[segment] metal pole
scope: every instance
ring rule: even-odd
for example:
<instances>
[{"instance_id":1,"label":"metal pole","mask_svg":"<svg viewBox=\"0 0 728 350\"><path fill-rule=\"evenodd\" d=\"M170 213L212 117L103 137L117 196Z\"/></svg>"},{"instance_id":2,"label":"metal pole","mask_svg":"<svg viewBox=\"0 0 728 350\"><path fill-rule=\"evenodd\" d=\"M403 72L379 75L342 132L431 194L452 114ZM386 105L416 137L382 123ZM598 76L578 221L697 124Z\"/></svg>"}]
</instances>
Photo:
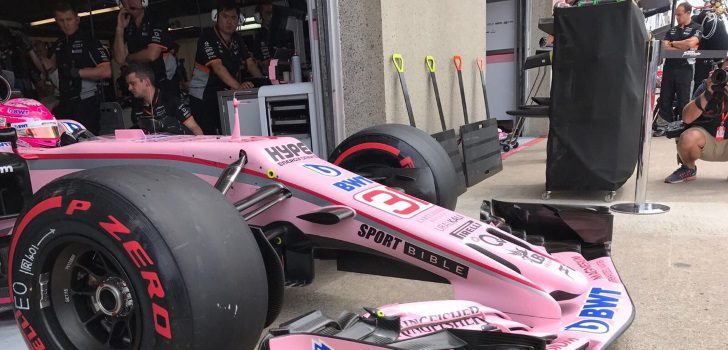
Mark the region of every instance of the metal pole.
<instances>
[{"instance_id":1,"label":"metal pole","mask_svg":"<svg viewBox=\"0 0 728 350\"><path fill-rule=\"evenodd\" d=\"M656 84L656 73L660 58L661 41L653 38L647 43L646 52L647 64L643 108L643 121L641 125L640 146L636 174L635 203L622 203L613 205L611 209L616 212L632 214L657 214L669 212L670 208L664 205L646 202L646 198L650 152L652 121L652 114L655 102L654 95Z\"/></svg>"}]
</instances>

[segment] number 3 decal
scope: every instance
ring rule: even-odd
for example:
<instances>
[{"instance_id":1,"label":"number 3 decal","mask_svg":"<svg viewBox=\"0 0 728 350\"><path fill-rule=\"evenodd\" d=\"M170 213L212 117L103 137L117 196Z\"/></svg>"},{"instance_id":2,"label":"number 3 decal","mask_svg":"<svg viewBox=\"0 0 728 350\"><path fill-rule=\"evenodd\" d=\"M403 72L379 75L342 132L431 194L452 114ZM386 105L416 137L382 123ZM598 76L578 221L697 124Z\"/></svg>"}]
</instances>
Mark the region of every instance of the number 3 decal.
<instances>
[{"instance_id":1,"label":"number 3 decal","mask_svg":"<svg viewBox=\"0 0 728 350\"><path fill-rule=\"evenodd\" d=\"M419 199L383 186L379 186L371 189L366 190L356 194L354 198L358 201L366 204L378 209L405 219L411 218L434 205Z\"/></svg>"}]
</instances>

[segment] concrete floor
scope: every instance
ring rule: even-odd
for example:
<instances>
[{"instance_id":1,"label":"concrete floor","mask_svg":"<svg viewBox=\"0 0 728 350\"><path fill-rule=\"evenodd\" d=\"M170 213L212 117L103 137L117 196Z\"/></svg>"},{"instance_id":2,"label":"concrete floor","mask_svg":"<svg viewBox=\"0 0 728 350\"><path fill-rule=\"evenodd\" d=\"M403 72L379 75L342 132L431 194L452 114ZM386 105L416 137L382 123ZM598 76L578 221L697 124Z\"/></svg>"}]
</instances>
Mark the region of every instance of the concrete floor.
<instances>
[{"instance_id":1,"label":"concrete floor","mask_svg":"<svg viewBox=\"0 0 728 350\"><path fill-rule=\"evenodd\" d=\"M723 297L728 281L728 270L720 267L726 259L724 249L728 250L728 230L720 217L728 212L728 201L722 191L728 191L728 164L702 162L698 164L698 181L680 184L664 184L661 180L676 168L673 141L660 138L652 142L652 158L649 168L648 200L669 205L672 209L668 214L649 216L615 215L613 254L615 262L636 306L636 317L633 324L612 348L621 349L728 349L728 339L721 336L728 321L728 298ZM343 310L357 311L360 306L376 306L394 302L407 302L449 298L452 290L446 285L337 272L332 262L317 262L317 278L313 284L304 288L287 289L285 303L280 322L315 308L320 309L333 317ZM494 198L506 200L540 201L545 179L546 142L541 142L509 157L504 163L504 171L472 188L459 199L457 211L477 218L482 199ZM0 319L0 349L11 350L25 348L9 316ZM603 193L577 194L554 193L551 203L602 204ZM634 198L634 180L630 180L618 193L615 202L631 202Z\"/></svg>"}]
</instances>

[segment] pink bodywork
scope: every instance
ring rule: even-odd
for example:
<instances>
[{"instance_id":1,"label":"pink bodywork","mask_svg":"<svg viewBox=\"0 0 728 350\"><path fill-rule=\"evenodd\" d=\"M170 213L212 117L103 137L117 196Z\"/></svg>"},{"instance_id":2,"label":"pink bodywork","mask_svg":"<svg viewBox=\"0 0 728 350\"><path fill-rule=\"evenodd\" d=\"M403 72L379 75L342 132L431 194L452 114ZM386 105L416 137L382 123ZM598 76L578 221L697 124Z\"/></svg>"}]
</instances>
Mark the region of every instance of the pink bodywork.
<instances>
[{"instance_id":1,"label":"pink bodywork","mask_svg":"<svg viewBox=\"0 0 728 350\"><path fill-rule=\"evenodd\" d=\"M227 196L232 203L250 194L259 187L277 181L291 190L293 196L253 219L250 224L261 225L282 220L291 222L306 234L362 246L427 270L450 281L456 300L386 306L381 308L387 314L402 315L403 338L424 334L420 323L431 315L451 313L458 310L470 310L471 314L463 316L473 322L461 322L462 328L477 327L481 320L508 331L555 337L548 349L577 349L587 343L589 349L599 349L608 345L628 327L633 317L633 305L609 257L587 261L577 253L547 253L545 249L515 238L512 242L493 235L486 230L499 230L479 221L392 190L337 167L317 157L296 139L283 137L244 137L233 141L230 137L145 135L132 131L117 131L117 137L105 137L59 148L18 150L28 163L34 192L52 180L68 173L104 165L137 164L166 165L193 172L212 185L226 165L236 160L241 149L247 153L248 163ZM321 225L298 219L299 215L316 211L325 206L345 206L355 210L356 216L333 226ZM291 341L288 348L299 348L293 342L302 340L287 335L270 343ZM0 234L15 224L11 219L0 222ZM570 295L560 302L552 295ZM337 339L327 339L332 347L336 347ZM0 146L0 152L12 150Z\"/></svg>"}]
</instances>

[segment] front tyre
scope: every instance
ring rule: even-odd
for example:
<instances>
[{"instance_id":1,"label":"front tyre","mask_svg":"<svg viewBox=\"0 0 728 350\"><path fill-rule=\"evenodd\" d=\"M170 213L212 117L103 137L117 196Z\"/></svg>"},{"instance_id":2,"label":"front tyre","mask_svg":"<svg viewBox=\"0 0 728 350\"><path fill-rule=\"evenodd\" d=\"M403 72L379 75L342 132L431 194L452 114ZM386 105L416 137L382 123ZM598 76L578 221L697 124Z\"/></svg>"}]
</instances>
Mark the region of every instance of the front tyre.
<instances>
[{"instance_id":1,"label":"front tyre","mask_svg":"<svg viewBox=\"0 0 728 350\"><path fill-rule=\"evenodd\" d=\"M19 217L14 229L9 268L10 286L17 321L26 340L33 348L82 349L200 349L231 348L248 349L253 348L262 330L267 308L267 284L263 262L254 237L237 212L217 190L191 174L170 168L147 166L123 166L91 169L59 178L38 191L28 210Z\"/></svg>"}]
</instances>

